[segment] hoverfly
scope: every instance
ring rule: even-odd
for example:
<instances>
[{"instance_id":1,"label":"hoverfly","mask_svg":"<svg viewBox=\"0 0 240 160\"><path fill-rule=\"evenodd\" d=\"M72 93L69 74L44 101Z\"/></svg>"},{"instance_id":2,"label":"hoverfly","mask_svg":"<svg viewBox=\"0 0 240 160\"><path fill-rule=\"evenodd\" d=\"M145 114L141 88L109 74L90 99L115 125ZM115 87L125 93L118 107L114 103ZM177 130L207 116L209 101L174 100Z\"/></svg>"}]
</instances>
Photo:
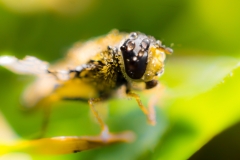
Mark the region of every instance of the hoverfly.
<instances>
[{"instance_id":1,"label":"hoverfly","mask_svg":"<svg viewBox=\"0 0 240 160\"><path fill-rule=\"evenodd\" d=\"M29 74L37 76L36 81L25 90L23 97L24 105L28 107L45 106L50 106L55 102L61 100L75 100L88 102L90 108L101 127L100 139L104 142L114 139L107 126L101 118L94 106L97 102L108 100L116 90L122 86L125 86L125 91L128 96L135 99L140 108L146 116L150 124L155 125L155 118L153 106L145 107L142 103L139 96L134 91L137 87L138 84L144 85L144 89L150 89L156 87L158 84L158 77L162 75L164 71L164 61L166 57L166 54L170 54L174 51L170 48L166 47L158 40L151 36L148 36L140 32L126 33L121 33L116 30L113 30L107 35L90 40L84 43L76 43L69 51L65 59L60 61L55 64L51 65L34 57L27 56L22 61L12 56L0 56L0 64L16 73L23 74ZM115 139L120 138L116 136Z\"/></svg>"}]
</instances>

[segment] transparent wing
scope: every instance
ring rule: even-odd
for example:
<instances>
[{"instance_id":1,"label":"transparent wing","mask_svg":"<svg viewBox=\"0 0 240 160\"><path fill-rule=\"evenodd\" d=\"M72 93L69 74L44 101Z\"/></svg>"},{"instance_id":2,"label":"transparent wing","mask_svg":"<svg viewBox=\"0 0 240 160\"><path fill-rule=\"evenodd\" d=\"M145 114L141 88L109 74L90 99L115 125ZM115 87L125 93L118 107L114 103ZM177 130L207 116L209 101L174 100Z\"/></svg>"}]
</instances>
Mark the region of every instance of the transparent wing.
<instances>
[{"instance_id":1,"label":"transparent wing","mask_svg":"<svg viewBox=\"0 0 240 160\"><path fill-rule=\"evenodd\" d=\"M15 73L20 74L27 74L36 75L40 75L48 73L48 63L40 60L38 58L30 56L26 56L23 60L20 60L13 56L0 56L0 65L10 70Z\"/></svg>"},{"instance_id":2,"label":"transparent wing","mask_svg":"<svg viewBox=\"0 0 240 160\"><path fill-rule=\"evenodd\" d=\"M50 73L48 69L49 68L49 64L48 63L37 58L36 57L28 56L21 60L13 56L0 56L0 66L2 66L11 71L17 74L19 74L32 75L37 77L34 83L28 86L28 87L25 91L22 98L23 100L23 105L26 107L33 107L43 98L47 96L53 92L56 86L60 84L63 80L64 81L68 80L68 72L63 70L59 71L55 71L53 72L57 74L48 74Z\"/></svg>"}]
</instances>

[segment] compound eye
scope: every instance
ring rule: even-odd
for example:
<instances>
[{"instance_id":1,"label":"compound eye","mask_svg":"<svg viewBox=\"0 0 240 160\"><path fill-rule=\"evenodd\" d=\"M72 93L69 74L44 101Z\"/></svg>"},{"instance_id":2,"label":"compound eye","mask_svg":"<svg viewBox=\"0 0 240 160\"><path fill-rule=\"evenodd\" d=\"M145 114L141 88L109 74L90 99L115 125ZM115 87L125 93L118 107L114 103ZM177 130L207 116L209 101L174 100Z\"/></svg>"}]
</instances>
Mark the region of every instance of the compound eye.
<instances>
[{"instance_id":1,"label":"compound eye","mask_svg":"<svg viewBox=\"0 0 240 160\"><path fill-rule=\"evenodd\" d=\"M141 35L135 35L138 36L134 39L131 37L135 37L134 33L133 32L130 36L130 39L127 39L121 47L120 47L123 57L126 75L127 74L130 78L135 79L140 79L144 74L146 70L147 65L148 53L148 49L150 44L150 40L144 35L140 34Z\"/></svg>"}]
</instances>

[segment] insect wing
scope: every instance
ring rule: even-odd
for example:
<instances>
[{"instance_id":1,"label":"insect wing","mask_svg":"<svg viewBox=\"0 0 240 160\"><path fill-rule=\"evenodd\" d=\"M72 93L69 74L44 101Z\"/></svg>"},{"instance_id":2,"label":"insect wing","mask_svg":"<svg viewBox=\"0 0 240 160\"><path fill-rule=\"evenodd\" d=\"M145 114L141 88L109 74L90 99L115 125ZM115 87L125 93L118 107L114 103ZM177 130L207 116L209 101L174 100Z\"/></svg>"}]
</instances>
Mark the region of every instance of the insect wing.
<instances>
[{"instance_id":1,"label":"insect wing","mask_svg":"<svg viewBox=\"0 0 240 160\"><path fill-rule=\"evenodd\" d=\"M23 60L20 60L13 56L0 56L0 65L10 70L15 73L20 74L40 75L48 73L47 72L48 66L48 63L40 60L35 57L30 56L26 56Z\"/></svg>"}]
</instances>

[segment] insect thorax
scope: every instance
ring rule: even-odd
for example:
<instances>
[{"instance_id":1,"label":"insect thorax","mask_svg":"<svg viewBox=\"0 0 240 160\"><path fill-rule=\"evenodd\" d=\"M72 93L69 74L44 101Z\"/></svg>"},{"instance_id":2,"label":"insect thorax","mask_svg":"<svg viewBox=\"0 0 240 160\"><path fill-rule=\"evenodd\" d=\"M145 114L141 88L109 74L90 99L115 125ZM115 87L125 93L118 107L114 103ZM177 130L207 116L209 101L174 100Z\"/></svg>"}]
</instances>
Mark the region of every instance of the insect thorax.
<instances>
[{"instance_id":1,"label":"insect thorax","mask_svg":"<svg viewBox=\"0 0 240 160\"><path fill-rule=\"evenodd\" d=\"M88 64L92 65L95 67L93 69L82 72L80 76L83 80L84 81L91 84L92 85L97 89L99 93L107 93L125 83L126 83L126 81L123 77L120 67L117 55L116 55L112 52L110 50L106 50L98 54L90 60Z\"/></svg>"}]
</instances>

